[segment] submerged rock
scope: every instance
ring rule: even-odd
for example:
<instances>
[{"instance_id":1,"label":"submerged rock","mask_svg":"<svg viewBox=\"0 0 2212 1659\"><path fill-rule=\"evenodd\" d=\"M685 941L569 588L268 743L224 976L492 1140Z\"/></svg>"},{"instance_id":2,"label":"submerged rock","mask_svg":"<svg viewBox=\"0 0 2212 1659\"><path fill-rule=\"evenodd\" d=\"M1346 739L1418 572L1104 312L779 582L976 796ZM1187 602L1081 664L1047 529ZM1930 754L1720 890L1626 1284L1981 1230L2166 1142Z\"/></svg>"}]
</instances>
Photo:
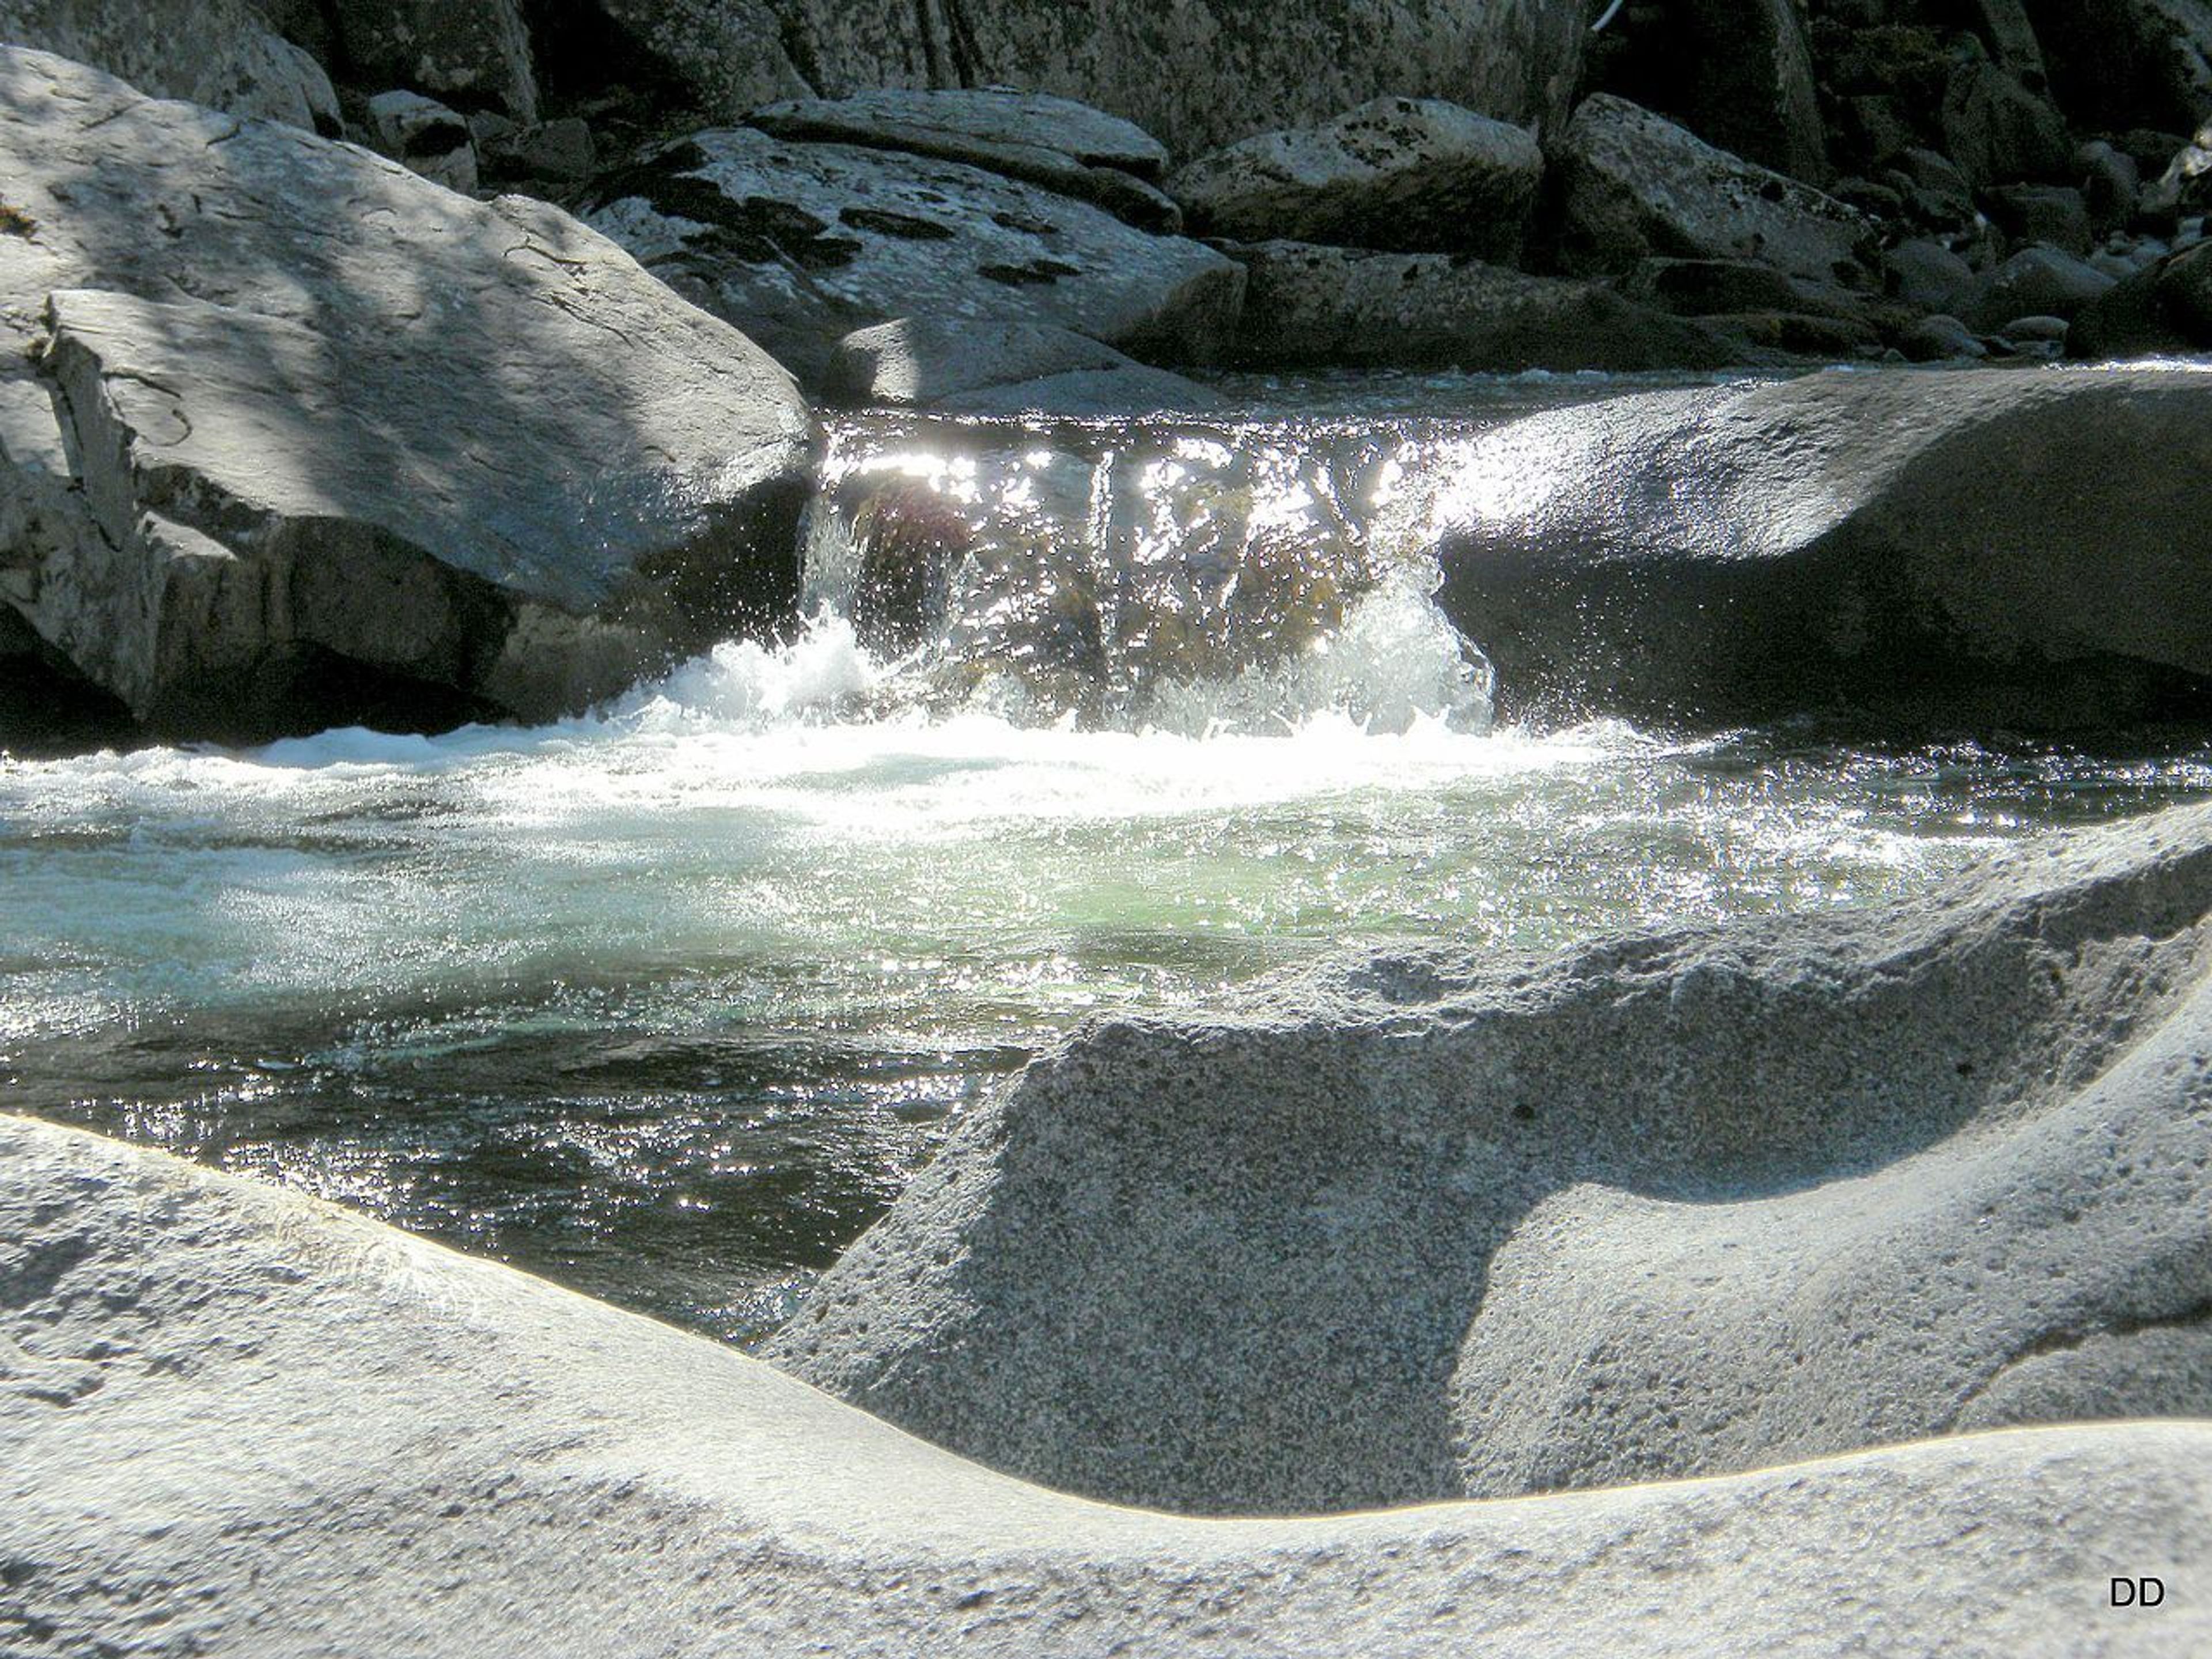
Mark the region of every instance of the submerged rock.
<instances>
[{"instance_id":1,"label":"submerged rock","mask_svg":"<svg viewBox=\"0 0 2212 1659\"><path fill-rule=\"evenodd\" d=\"M1732 352L1700 327L1628 300L1605 284L1537 276L1458 256L1382 252L1290 242L1233 245L1248 277L1236 356L1255 366L1451 366L1471 370L1516 371L1527 368L1626 370L1717 367L1733 359Z\"/></svg>"},{"instance_id":2,"label":"submerged rock","mask_svg":"<svg viewBox=\"0 0 2212 1659\"><path fill-rule=\"evenodd\" d=\"M808 483L809 416L787 377L742 336L674 297L613 245L551 207L514 198L480 205L350 146L141 96L117 81L55 58L0 51L0 176L16 224L0 238L0 323L15 371L0 370L0 519L33 526L9 547L4 593L47 641L160 733L243 740L359 720L413 726L501 714L542 719L613 691L676 656L787 612L797 590L795 520Z\"/></svg>"},{"instance_id":3,"label":"submerged rock","mask_svg":"<svg viewBox=\"0 0 2212 1659\"><path fill-rule=\"evenodd\" d=\"M2195 707L2212 681L2212 605L2197 574L2212 545L2212 371L1831 373L1793 381L1644 394L1522 420L1473 442L1437 509L1445 610L1495 660L1502 708L1522 714L1623 711L1645 717L1735 720L1836 704L1883 707L1943 725L2048 729L2124 723L2172 698Z\"/></svg>"},{"instance_id":4,"label":"submerged rock","mask_svg":"<svg viewBox=\"0 0 2212 1659\"><path fill-rule=\"evenodd\" d=\"M1616 96L1603 94L1586 100L1549 151L1560 203L1560 255L1570 269L1589 274L1625 270L1649 255L1759 262L1801 277L1848 285L1863 281L1871 228L1859 212L1809 186L1715 148L1678 125Z\"/></svg>"},{"instance_id":5,"label":"submerged rock","mask_svg":"<svg viewBox=\"0 0 2212 1659\"><path fill-rule=\"evenodd\" d=\"M991 1473L835 1401L734 1351L428 1244L303 1196L74 1132L0 1118L0 1524L10 1616L50 1650L136 1656L258 1646L273 1631L289 1651L461 1656L513 1650L519 1608L579 1659L723 1647L746 1653L1156 1655L1414 1656L1504 1647L1534 1659L1681 1653L1756 1659L1783 1628L1811 1659L1902 1645L1981 1658L2090 1643L2111 1627L2105 1573L2166 1567L2175 1589L2158 1628L2184 1644L2212 1630L2171 1566L2212 1553L2212 1429L2175 1422L1981 1436L1678 1486L1303 1521L1203 1522L1105 1508ZM2081 1365L2074 1397L2103 1398Z\"/></svg>"},{"instance_id":6,"label":"submerged rock","mask_svg":"<svg viewBox=\"0 0 2212 1659\"><path fill-rule=\"evenodd\" d=\"M831 142L902 151L975 166L1095 204L1141 229L1172 234L1183 228L1176 203L1156 187L1167 163L1166 149L1133 125L1069 100L999 88L938 90L875 89L840 99L781 102L749 112L746 123L777 137L795 141Z\"/></svg>"},{"instance_id":7,"label":"submerged rock","mask_svg":"<svg viewBox=\"0 0 2212 1659\"><path fill-rule=\"evenodd\" d=\"M590 220L664 276L757 340L808 384L819 384L836 341L860 326L917 313L989 322L1038 322L1075 329L1143 357L1204 362L1220 352L1233 329L1243 279L1230 260L1192 240L1144 234L1091 204L971 166L854 145L785 143L755 130L705 131L599 183Z\"/></svg>"},{"instance_id":8,"label":"submerged rock","mask_svg":"<svg viewBox=\"0 0 2212 1659\"><path fill-rule=\"evenodd\" d=\"M1587 944L1547 960L1478 960L1443 947L1363 956L1245 994L1227 1008L1094 1024L972 1117L880 1224L848 1250L767 1352L799 1376L935 1442L1029 1479L1114 1500L1213 1512L1294 1512L1716 1474L2000 1422L2051 1421L2088 1393L2120 1414L2212 1412L2212 808L2192 808L2023 850L1932 895L1866 910L1692 927Z\"/></svg>"},{"instance_id":9,"label":"submerged rock","mask_svg":"<svg viewBox=\"0 0 2212 1659\"><path fill-rule=\"evenodd\" d=\"M1371 101L1320 127L1261 134L1185 164L1170 185L1201 234L1250 240L1281 240L1406 252L1462 252L1501 263L1517 259L1542 171L1542 154L1528 131L1442 100L1391 98Z\"/></svg>"}]
</instances>

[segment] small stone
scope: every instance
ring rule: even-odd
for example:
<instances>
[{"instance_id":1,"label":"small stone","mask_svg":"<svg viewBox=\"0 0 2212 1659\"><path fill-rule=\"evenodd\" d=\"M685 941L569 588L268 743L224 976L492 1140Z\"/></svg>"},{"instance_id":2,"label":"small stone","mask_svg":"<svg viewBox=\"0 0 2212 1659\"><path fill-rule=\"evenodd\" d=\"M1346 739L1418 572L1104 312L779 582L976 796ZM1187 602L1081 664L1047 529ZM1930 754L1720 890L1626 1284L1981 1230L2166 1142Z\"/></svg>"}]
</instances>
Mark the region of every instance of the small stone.
<instances>
[{"instance_id":1,"label":"small stone","mask_svg":"<svg viewBox=\"0 0 2212 1659\"><path fill-rule=\"evenodd\" d=\"M477 152L468 123L452 109L421 94L404 89L380 94L368 101L368 119L375 149L425 178L462 193L474 193L479 183Z\"/></svg>"},{"instance_id":2,"label":"small stone","mask_svg":"<svg viewBox=\"0 0 2212 1659\"><path fill-rule=\"evenodd\" d=\"M1961 319L1939 313L1919 319L1909 326L1899 337L1899 346L1908 359L1921 362L1954 359L1978 360L1988 356L1988 349Z\"/></svg>"}]
</instances>

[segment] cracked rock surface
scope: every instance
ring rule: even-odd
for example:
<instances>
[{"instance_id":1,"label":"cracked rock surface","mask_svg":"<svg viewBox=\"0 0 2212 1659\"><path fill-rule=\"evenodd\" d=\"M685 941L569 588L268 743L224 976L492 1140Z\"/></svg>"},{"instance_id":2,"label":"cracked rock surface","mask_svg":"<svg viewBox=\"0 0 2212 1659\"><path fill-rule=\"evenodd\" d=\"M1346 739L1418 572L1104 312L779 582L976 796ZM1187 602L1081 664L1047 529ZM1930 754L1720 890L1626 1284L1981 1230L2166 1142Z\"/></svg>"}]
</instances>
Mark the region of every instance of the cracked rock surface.
<instances>
[{"instance_id":1,"label":"cracked rock surface","mask_svg":"<svg viewBox=\"0 0 2212 1659\"><path fill-rule=\"evenodd\" d=\"M0 49L0 194L16 212L0 244L0 520L15 527L0 566L0 599L157 732L240 741L384 715L416 726L491 714L548 719L785 606L796 587L795 520L807 485L811 419L790 379L745 337L669 293L617 247L553 207L512 197L479 204L362 150L282 126L146 99L118 80L52 57Z\"/></svg>"},{"instance_id":2,"label":"cracked rock surface","mask_svg":"<svg viewBox=\"0 0 2212 1659\"><path fill-rule=\"evenodd\" d=\"M703 131L599 182L590 220L654 271L757 340L811 387L823 381L837 342L853 331L904 316L1060 325L1152 361L1207 362L1220 354L1233 331L1244 276L1224 256L1184 237L1148 235L1088 203L957 161L842 143L787 143L750 128Z\"/></svg>"},{"instance_id":3,"label":"cracked rock surface","mask_svg":"<svg viewBox=\"0 0 2212 1659\"><path fill-rule=\"evenodd\" d=\"M1115 1020L1089 1028L971 1119L881 1223L848 1252L767 1352L799 1376L934 1441L1017 1474L1103 1498L1208 1512L1285 1512L1721 1474L1974 1426L2212 1407L2212 806L2035 843L1927 896L1874 908L1602 939L1546 960L1474 960L1441 948L1362 957L1252 994L1222 1012Z\"/></svg>"},{"instance_id":4,"label":"cracked rock surface","mask_svg":"<svg viewBox=\"0 0 2212 1659\"><path fill-rule=\"evenodd\" d=\"M0 1117L0 1631L10 1655L539 1656L789 1654L1422 1656L1497 1650L1547 1659L1606 1655L2186 1655L2212 1638L2203 1563L2212 1557L2212 1426L2178 1422L2005 1432L1686 1484L1291 1521L1205 1521L1098 1505L992 1474L729 1350L284 1191L71 1130ZM2124 1619L2105 1605L2112 1571L2162 1575L2170 1594L2155 1618Z\"/></svg>"}]
</instances>

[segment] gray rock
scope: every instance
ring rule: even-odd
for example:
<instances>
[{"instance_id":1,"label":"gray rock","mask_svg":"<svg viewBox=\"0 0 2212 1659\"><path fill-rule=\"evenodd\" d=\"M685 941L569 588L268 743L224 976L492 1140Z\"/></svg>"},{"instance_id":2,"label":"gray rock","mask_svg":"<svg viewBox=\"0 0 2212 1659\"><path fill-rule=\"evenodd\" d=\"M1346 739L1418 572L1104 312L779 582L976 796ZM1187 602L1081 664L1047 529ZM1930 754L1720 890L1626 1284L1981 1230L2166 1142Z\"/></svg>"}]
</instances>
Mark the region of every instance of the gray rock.
<instances>
[{"instance_id":1,"label":"gray rock","mask_svg":"<svg viewBox=\"0 0 2212 1659\"><path fill-rule=\"evenodd\" d=\"M2171 693L2202 695L2212 676L2212 605L2196 572L2212 546L2212 371L1831 373L1783 383L1651 393L1528 418L1472 441L1437 506L1445 580L1438 602L1496 665L1498 710L1507 719L1601 711L1705 720L1748 720L1830 704L1876 707L1942 724L2025 729L2128 720Z\"/></svg>"},{"instance_id":2,"label":"gray rock","mask_svg":"<svg viewBox=\"0 0 2212 1659\"><path fill-rule=\"evenodd\" d=\"M1382 95L1445 98L1517 125L1563 121L1579 74L1589 13L1584 0L1490 0L1478 8L1448 0L1294 0L1256 9L1247 0L1122 0L1105 8L1054 0L600 0L636 40L676 70L711 119L731 123L775 99L844 96L877 88L961 88L1006 85L1070 98L1132 121L1181 155L1197 155L1257 131L1311 125Z\"/></svg>"},{"instance_id":3,"label":"gray rock","mask_svg":"<svg viewBox=\"0 0 2212 1659\"><path fill-rule=\"evenodd\" d=\"M2067 339L2068 356L2094 359L2212 350L2212 249L2199 244L2168 256L2120 282L2074 318Z\"/></svg>"},{"instance_id":4,"label":"gray rock","mask_svg":"<svg viewBox=\"0 0 2212 1659\"><path fill-rule=\"evenodd\" d=\"M1999 1421L2051 1421L2080 1387L2033 1368L2061 1349L2155 1334L2094 1364L2121 1411L2212 1412L2202 1358L2212 1270L2212 809L2194 808L2033 847L1928 896L1875 908L1609 939L1547 959L1480 959L1444 948L1358 956L1200 1013L1114 1019L1090 1026L970 1118L884 1219L848 1250L767 1352L798 1376L937 1443L1039 1482L1121 1501L1215 1512L1279 1512L1583 1488L1739 1470Z\"/></svg>"},{"instance_id":5,"label":"gray rock","mask_svg":"<svg viewBox=\"0 0 2212 1659\"><path fill-rule=\"evenodd\" d=\"M2200 213L2212 203L2212 121L2208 121L2197 131L2191 142L2178 149L2159 179L2143 189L2138 202L2143 215L2172 228L2183 214Z\"/></svg>"},{"instance_id":6,"label":"gray rock","mask_svg":"<svg viewBox=\"0 0 2212 1659\"><path fill-rule=\"evenodd\" d=\"M588 125L580 118L570 117L526 127L508 124L512 130L499 131L488 137L476 121L471 121L483 167L497 175L563 183L580 183L599 171L597 143Z\"/></svg>"},{"instance_id":7,"label":"gray rock","mask_svg":"<svg viewBox=\"0 0 2212 1659\"><path fill-rule=\"evenodd\" d=\"M333 14L339 43L353 80L408 87L474 107L494 106L524 125L538 118L538 93L527 27L520 0L334 0Z\"/></svg>"},{"instance_id":8,"label":"gray rock","mask_svg":"<svg viewBox=\"0 0 2212 1659\"><path fill-rule=\"evenodd\" d=\"M450 108L421 94L407 90L392 90L371 97L366 108L374 148L422 177L461 193L473 193L478 186L478 161L470 125Z\"/></svg>"},{"instance_id":9,"label":"gray rock","mask_svg":"<svg viewBox=\"0 0 2212 1659\"><path fill-rule=\"evenodd\" d=\"M596 185L590 221L702 304L744 329L811 386L821 380L836 343L854 329L902 315L926 314L990 322L1039 322L1076 329L1143 357L1205 362L1224 348L1234 328L1243 277L1231 261L1192 240L1145 235L1091 205L966 165L848 145L786 143L748 128L704 131Z\"/></svg>"},{"instance_id":10,"label":"gray rock","mask_svg":"<svg viewBox=\"0 0 2212 1659\"><path fill-rule=\"evenodd\" d=\"M1974 271L1963 258L1939 242L1926 237L1905 240L1884 252L1882 262L1886 285L1889 291L1905 304L1930 312L1947 312L1964 301L1975 283Z\"/></svg>"},{"instance_id":11,"label":"gray rock","mask_svg":"<svg viewBox=\"0 0 2212 1659\"><path fill-rule=\"evenodd\" d=\"M2118 129L2158 125L2187 131L2212 110L2212 12L2199 0L2025 0L2037 30L2050 48L2052 76L2059 98L2080 125Z\"/></svg>"},{"instance_id":12,"label":"gray rock","mask_svg":"<svg viewBox=\"0 0 2212 1659\"><path fill-rule=\"evenodd\" d=\"M1757 262L1655 258L1644 259L1620 282L1620 292L1632 300L1687 317L1759 311L1792 311L1808 315L1856 316L1859 309L1858 297L1836 289L1796 277Z\"/></svg>"},{"instance_id":13,"label":"gray rock","mask_svg":"<svg viewBox=\"0 0 2212 1659\"><path fill-rule=\"evenodd\" d=\"M44 350L44 379L0 381L0 518L38 527L11 548L0 592L83 672L163 733L239 739L367 718L405 724L505 713L540 719L618 689L639 672L785 611L796 592L795 520L809 480L809 416L788 378L743 337L678 300L613 245L550 206L513 198L480 205L356 148L142 96L101 74L37 53L0 52L0 174L30 234L0 234L0 340L9 363Z\"/></svg>"},{"instance_id":14,"label":"gray rock","mask_svg":"<svg viewBox=\"0 0 2212 1659\"><path fill-rule=\"evenodd\" d=\"M2014 319L2007 323L2000 332L2007 343L2015 344L2032 342L2046 343L2063 342L2070 328L2066 319L2046 315L2030 315Z\"/></svg>"},{"instance_id":15,"label":"gray rock","mask_svg":"<svg viewBox=\"0 0 2212 1659\"><path fill-rule=\"evenodd\" d=\"M1280 240L1407 252L1465 252L1497 263L1517 260L1543 169L1542 154L1528 131L1441 100L1390 98L1372 101L1318 127L1257 135L1189 162L1176 173L1169 186L1202 234L1248 240Z\"/></svg>"},{"instance_id":16,"label":"gray rock","mask_svg":"<svg viewBox=\"0 0 2212 1659\"><path fill-rule=\"evenodd\" d=\"M1948 81L1937 116L1945 150L1970 180L1980 187L2015 180L2062 181L2069 174L2074 147L2063 118L2046 96L2028 89L2011 70L1977 57L1956 65Z\"/></svg>"},{"instance_id":17,"label":"gray rock","mask_svg":"<svg viewBox=\"0 0 2212 1659\"><path fill-rule=\"evenodd\" d=\"M1953 359L1978 360L1988 356L1988 348L1959 318L1940 313L1922 319L1909 326L1899 337L1899 346L1911 362L1925 362Z\"/></svg>"},{"instance_id":18,"label":"gray rock","mask_svg":"<svg viewBox=\"0 0 2212 1659\"><path fill-rule=\"evenodd\" d=\"M824 399L837 404L928 407L964 394L1062 374L1136 367L1125 355L1086 337L1048 325L1025 323L981 325L958 318L903 318L856 331L837 343L824 380Z\"/></svg>"},{"instance_id":19,"label":"gray rock","mask_svg":"<svg viewBox=\"0 0 2212 1659\"><path fill-rule=\"evenodd\" d=\"M2081 173L2086 205L2094 230L2100 234L2112 232L2124 227L2135 214L2141 192L2141 173L2136 160L2108 143L2096 141L2082 146L2075 158Z\"/></svg>"},{"instance_id":20,"label":"gray rock","mask_svg":"<svg viewBox=\"0 0 2212 1659\"><path fill-rule=\"evenodd\" d=\"M1620 271L1650 255L1756 261L1821 283L1856 280L1869 228L1860 214L1817 191L1710 146L1676 125L1617 97L1601 94L1585 100L1549 153L1561 206L1561 258L1569 269L1585 273Z\"/></svg>"},{"instance_id":21,"label":"gray rock","mask_svg":"<svg viewBox=\"0 0 2212 1659\"><path fill-rule=\"evenodd\" d=\"M2014 318L2026 315L2055 315L2070 318L2113 287L2113 278L2081 258L2055 248L2039 246L2026 248L1978 279L1961 313L1970 324L1986 331L1996 331Z\"/></svg>"},{"instance_id":22,"label":"gray rock","mask_svg":"<svg viewBox=\"0 0 2212 1659\"><path fill-rule=\"evenodd\" d=\"M2020 185L1996 187L1986 196L1991 218L2015 241L2045 244L2079 256L2088 255L2095 238L2085 192L2072 186Z\"/></svg>"},{"instance_id":23,"label":"gray rock","mask_svg":"<svg viewBox=\"0 0 2212 1659\"><path fill-rule=\"evenodd\" d=\"M1469 369L1510 371L1532 368L1615 370L1717 367L1729 360L1729 352L1700 327L1627 300L1603 284L1529 276L1507 268L1449 255L1389 253L1287 242L1233 245L1249 277L1237 357L1253 366L1452 366Z\"/></svg>"},{"instance_id":24,"label":"gray rock","mask_svg":"<svg viewBox=\"0 0 2212 1659\"><path fill-rule=\"evenodd\" d=\"M1237 400L1215 389L1165 370L1127 362L1108 368L1071 370L1048 376L979 388L945 398L937 406L946 412L976 416L1099 419L1182 415L1219 415L1238 408Z\"/></svg>"},{"instance_id":25,"label":"gray rock","mask_svg":"<svg viewBox=\"0 0 2212 1659\"><path fill-rule=\"evenodd\" d=\"M306 1197L67 1130L9 1118L0 1126L0 1558L9 1563L7 1612L33 1650L145 1659L185 1650L417 1656L514 1653L548 1639L576 1659L705 1652L1218 1658L1231 1652L1310 1659L1506 1651L1534 1658L1771 1656L1779 1632L1802 1659L1904 1650L1974 1658L2188 1650L2212 1636L2191 1565L2212 1553L2211 1429L2183 1422L1997 1433L1674 1486L1301 1521L1209 1522L1103 1508L989 1473L827 1398L733 1351L440 1249ZM2170 1598L2143 1638L2115 1637L2106 1574L2164 1571ZM2074 1399L2101 1393L2105 1345L2092 1337L2065 1383Z\"/></svg>"},{"instance_id":26,"label":"gray rock","mask_svg":"<svg viewBox=\"0 0 2212 1659\"><path fill-rule=\"evenodd\" d=\"M0 0L0 42L33 47L104 70L154 97L182 99L233 114L270 119L334 137L341 129L337 99L326 74L313 57L272 30L264 12L249 0Z\"/></svg>"},{"instance_id":27,"label":"gray rock","mask_svg":"<svg viewBox=\"0 0 2212 1659\"><path fill-rule=\"evenodd\" d=\"M804 100L775 104L749 112L746 124L787 140L840 143L897 150L963 162L1095 204L1142 229L1172 235L1183 228L1177 204L1155 186L1168 161L1166 149L1133 125L1069 100L999 88L928 91L878 88L838 100Z\"/></svg>"}]
</instances>

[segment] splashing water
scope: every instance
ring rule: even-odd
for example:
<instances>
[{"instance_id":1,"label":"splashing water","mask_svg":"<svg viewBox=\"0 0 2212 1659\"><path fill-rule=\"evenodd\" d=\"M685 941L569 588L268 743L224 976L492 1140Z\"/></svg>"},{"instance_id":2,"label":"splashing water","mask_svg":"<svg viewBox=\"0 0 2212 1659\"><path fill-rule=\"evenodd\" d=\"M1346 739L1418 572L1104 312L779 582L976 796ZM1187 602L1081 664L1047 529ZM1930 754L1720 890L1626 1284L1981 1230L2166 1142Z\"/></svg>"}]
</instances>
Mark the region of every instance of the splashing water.
<instances>
[{"instance_id":1,"label":"splashing water","mask_svg":"<svg viewBox=\"0 0 2212 1659\"><path fill-rule=\"evenodd\" d=\"M840 428L814 528L810 580L825 611L782 647L730 643L590 715L532 730L473 727L430 738L342 731L248 752L159 749L0 769L0 1077L13 1106L78 1120L283 1179L705 1329L742 1337L775 1322L799 1285L888 1202L965 1103L1089 1012L1181 1004L1342 945L1445 938L1474 948L1538 948L1608 927L1867 901L1920 886L2012 836L2212 793L2212 755L2200 746L2129 761L1954 747L1881 753L1752 735L1679 745L1609 724L1543 735L1489 729L1480 659L1433 609L1411 522L1451 432L1299 418L1243 428L1050 428L866 418Z\"/></svg>"}]
</instances>

